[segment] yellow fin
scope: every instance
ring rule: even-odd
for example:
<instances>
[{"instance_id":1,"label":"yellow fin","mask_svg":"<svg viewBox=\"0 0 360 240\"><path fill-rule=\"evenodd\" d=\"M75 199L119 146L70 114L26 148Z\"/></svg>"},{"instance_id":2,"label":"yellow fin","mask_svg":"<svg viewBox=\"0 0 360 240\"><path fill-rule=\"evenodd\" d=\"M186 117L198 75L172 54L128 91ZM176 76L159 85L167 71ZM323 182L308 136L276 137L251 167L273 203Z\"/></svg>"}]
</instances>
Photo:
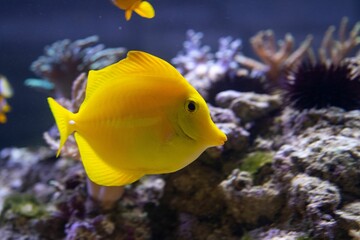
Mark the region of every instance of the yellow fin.
<instances>
[{"instance_id":1,"label":"yellow fin","mask_svg":"<svg viewBox=\"0 0 360 240\"><path fill-rule=\"evenodd\" d=\"M48 101L49 105L55 119L60 135L60 145L56 156L58 157L60 153L61 149L65 143L68 137L74 130L73 126L69 124L69 121L74 119L74 114L69 111L63 107L52 98L50 97L49 96Z\"/></svg>"},{"instance_id":2,"label":"yellow fin","mask_svg":"<svg viewBox=\"0 0 360 240\"><path fill-rule=\"evenodd\" d=\"M106 186L120 186L132 183L136 181L141 178L144 174L137 173L116 169L110 166L100 158L83 137L77 133L75 133L75 138L78 145L83 164L86 172L91 181L99 185Z\"/></svg>"},{"instance_id":3,"label":"yellow fin","mask_svg":"<svg viewBox=\"0 0 360 240\"><path fill-rule=\"evenodd\" d=\"M5 114L0 112L0 123L6 123L7 119Z\"/></svg>"},{"instance_id":4,"label":"yellow fin","mask_svg":"<svg viewBox=\"0 0 360 240\"><path fill-rule=\"evenodd\" d=\"M129 9L134 3L132 2L134 1L125 0L127 1L121 0L112 0L113 4L123 10Z\"/></svg>"},{"instance_id":5,"label":"yellow fin","mask_svg":"<svg viewBox=\"0 0 360 240\"><path fill-rule=\"evenodd\" d=\"M182 77L180 73L171 65L165 61L160 58L154 56L145 52L139 51L129 51L126 58L116 63L106 67L100 70L91 70L89 73L87 85L86 90L86 95L83 105L91 98L92 94L98 90L102 86L108 83L116 81L122 82L121 81L124 77L133 75L141 76L135 80L136 81L143 80L142 76L166 76L167 79L173 77ZM161 81L160 77L156 80Z\"/></svg>"},{"instance_id":6,"label":"yellow fin","mask_svg":"<svg viewBox=\"0 0 360 240\"><path fill-rule=\"evenodd\" d=\"M155 12L153 7L150 3L146 1L142 1L134 10L136 13L145 18L153 18L155 16Z\"/></svg>"},{"instance_id":7,"label":"yellow fin","mask_svg":"<svg viewBox=\"0 0 360 240\"><path fill-rule=\"evenodd\" d=\"M132 11L132 9L129 9L125 10L125 18L128 22L131 18L133 9Z\"/></svg>"}]
</instances>

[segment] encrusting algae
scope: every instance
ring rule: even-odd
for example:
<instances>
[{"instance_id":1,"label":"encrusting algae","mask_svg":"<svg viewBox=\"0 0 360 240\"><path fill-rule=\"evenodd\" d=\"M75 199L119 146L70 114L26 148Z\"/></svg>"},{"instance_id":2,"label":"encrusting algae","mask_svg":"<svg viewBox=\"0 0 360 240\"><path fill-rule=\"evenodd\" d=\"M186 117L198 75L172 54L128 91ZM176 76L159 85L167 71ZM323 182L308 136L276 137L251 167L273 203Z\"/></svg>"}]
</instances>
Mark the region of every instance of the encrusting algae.
<instances>
[{"instance_id":1,"label":"encrusting algae","mask_svg":"<svg viewBox=\"0 0 360 240\"><path fill-rule=\"evenodd\" d=\"M129 184L148 174L157 174L174 172L188 165L209 147L223 145L227 138L225 134L217 128L211 119L209 111L205 101L201 96L186 80L178 71L165 61L147 53L138 51L131 51L124 60L97 71L92 70L89 73L85 99L77 113L71 113L51 98L47 99L54 115L60 134L60 145L58 155L68 136L74 132L84 167L91 181L102 186L120 186Z\"/></svg>"}]
</instances>

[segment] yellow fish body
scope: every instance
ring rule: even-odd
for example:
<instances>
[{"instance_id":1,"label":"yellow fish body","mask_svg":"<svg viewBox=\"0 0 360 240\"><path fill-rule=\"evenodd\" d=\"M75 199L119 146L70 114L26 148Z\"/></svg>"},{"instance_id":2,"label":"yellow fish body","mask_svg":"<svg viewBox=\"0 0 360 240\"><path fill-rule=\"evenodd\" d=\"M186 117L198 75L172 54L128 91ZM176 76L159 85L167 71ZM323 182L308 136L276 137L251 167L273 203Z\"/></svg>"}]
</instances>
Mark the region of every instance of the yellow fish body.
<instances>
[{"instance_id":1,"label":"yellow fish body","mask_svg":"<svg viewBox=\"0 0 360 240\"><path fill-rule=\"evenodd\" d=\"M157 174L173 172L178 170L193 162L207 147L222 145L227 139L225 134L218 129L211 119L209 111L205 101L177 70L164 60L146 53L137 51L130 51L126 59L100 70L91 70L89 73L85 99L77 113L72 113L61 106L52 98L47 98L55 119L60 133L60 147L58 153L69 135L74 132L85 169L89 178L95 183L105 186L119 186L131 183L148 174Z\"/></svg>"},{"instance_id":2,"label":"yellow fish body","mask_svg":"<svg viewBox=\"0 0 360 240\"><path fill-rule=\"evenodd\" d=\"M148 1L136 0L112 0L112 1L116 6L125 11L125 17L127 21L129 21L132 15L133 10L134 11L141 16L145 18L152 18L155 16L155 12L153 7Z\"/></svg>"}]
</instances>

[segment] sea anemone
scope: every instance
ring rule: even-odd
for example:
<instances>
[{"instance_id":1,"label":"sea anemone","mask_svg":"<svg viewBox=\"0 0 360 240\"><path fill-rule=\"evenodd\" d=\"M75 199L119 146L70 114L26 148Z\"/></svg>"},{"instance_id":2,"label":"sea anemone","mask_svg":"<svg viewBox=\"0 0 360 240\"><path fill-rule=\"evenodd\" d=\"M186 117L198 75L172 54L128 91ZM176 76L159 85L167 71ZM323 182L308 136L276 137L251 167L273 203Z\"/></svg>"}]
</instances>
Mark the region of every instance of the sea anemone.
<instances>
[{"instance_id":1,"label":"sea anemone","mask_svg":"<svg viewBox=\"0 0 360 240\"><path fill-rule=\"evenodd\" d=\"M287 101L294 107L298 109L323 108L330 106L334 106L342 108L346 110L360 109L360 75L354 74L354 71L348 61L342 61L341 63L328 65L324 63L317 63L313 64L309 62L305 62L295 71L289 74L287 81L285 84L285 90L284 94Z\"/></svg>"}]
</instances>

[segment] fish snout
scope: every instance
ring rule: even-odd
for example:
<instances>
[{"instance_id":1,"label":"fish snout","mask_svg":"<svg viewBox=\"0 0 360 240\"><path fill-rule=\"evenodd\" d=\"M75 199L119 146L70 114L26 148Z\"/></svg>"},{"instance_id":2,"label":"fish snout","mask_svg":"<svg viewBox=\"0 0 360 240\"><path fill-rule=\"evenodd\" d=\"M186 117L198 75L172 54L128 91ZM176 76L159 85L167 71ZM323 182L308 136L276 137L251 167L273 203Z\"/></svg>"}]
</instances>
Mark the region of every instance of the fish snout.
<instances>
[{"instance_id":1,"label":"fish snout","mask_svg":"<svg viewBox=\"0 0 360 240\"><path fill-rule=\"evenodd\" d=\"M214 124L214 130L212 135L210 139L211 139L211 146L220 146L225 145L223 144L227 141L227 137L226 134L222 131Z\"/></svg>"}]
</instances>

